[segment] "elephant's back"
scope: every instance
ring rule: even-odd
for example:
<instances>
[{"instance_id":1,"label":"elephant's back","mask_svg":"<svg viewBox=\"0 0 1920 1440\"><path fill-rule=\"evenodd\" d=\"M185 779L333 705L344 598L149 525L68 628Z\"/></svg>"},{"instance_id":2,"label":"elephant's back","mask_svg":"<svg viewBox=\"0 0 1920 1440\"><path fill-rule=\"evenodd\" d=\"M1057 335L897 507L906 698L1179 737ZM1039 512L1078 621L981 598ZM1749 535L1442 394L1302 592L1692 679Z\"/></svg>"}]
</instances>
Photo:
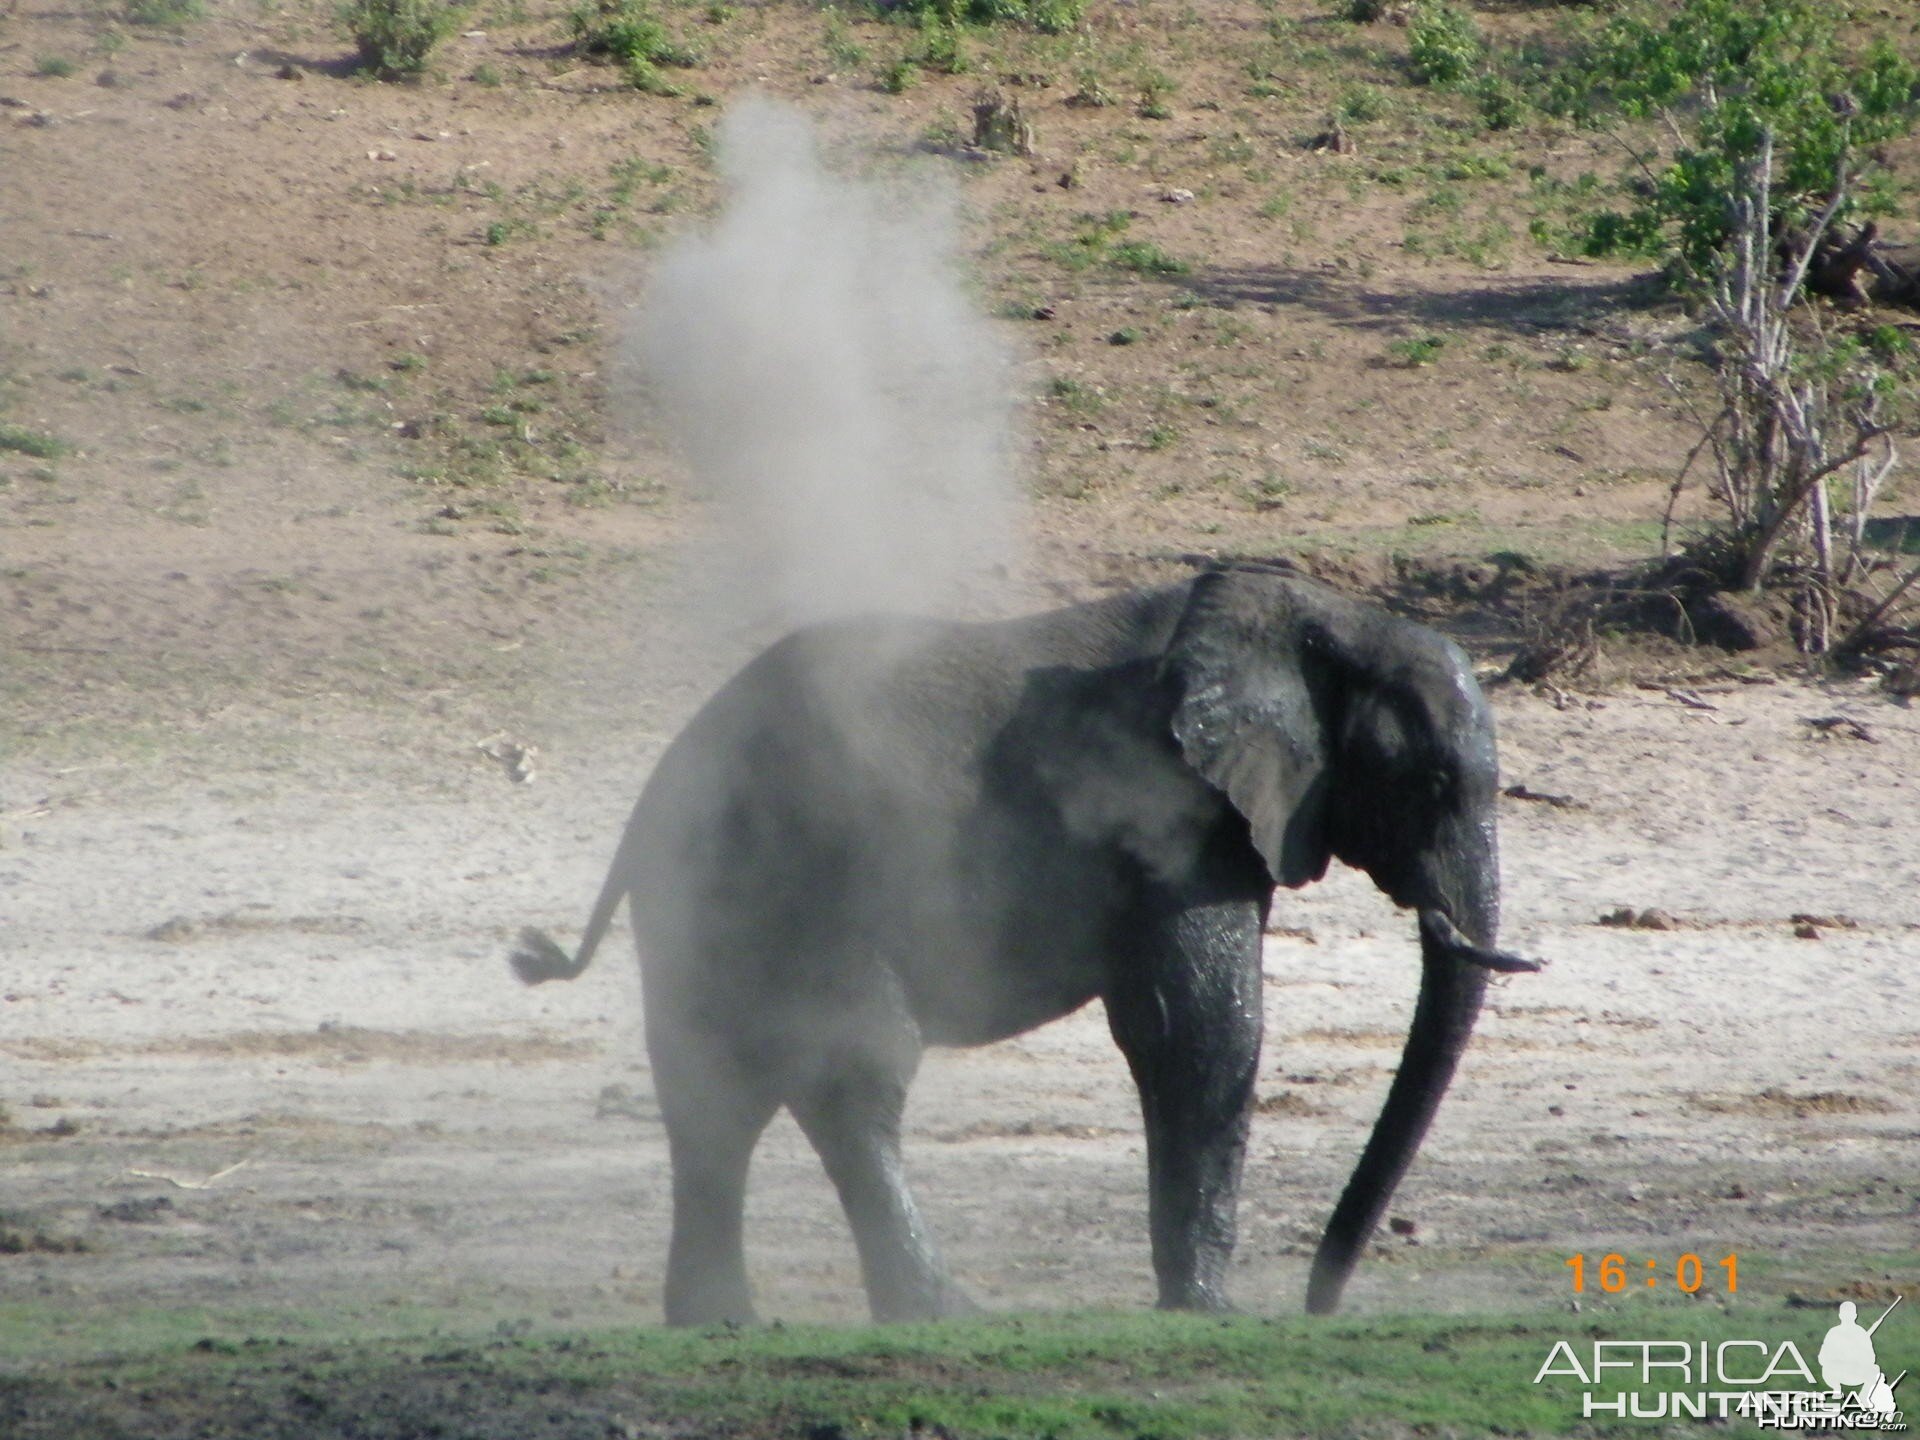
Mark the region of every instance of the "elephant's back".
<instances>
[{"instance_id":1,"label":"elephant's back","mask_svg":"<svg viewBox=\"0 0 1920 1440\"><path fill-rule=\"evenodd\" d=\"M707 702L663 753L642 794L634 819L634 899L643 950L678 952L686 935L713 936L717 925L739 949L807 949L810 926L835 939L879 926L894 934L949 935L968 899L955 893L957 857L980 805L985 757L1016 713L1037 669L1099 669L1160 652L1178 617L1186 586L1132 594L1004 622L960 623L893 617L853 617L798 629L756 656Z\"/></svg>"}]
</instances>

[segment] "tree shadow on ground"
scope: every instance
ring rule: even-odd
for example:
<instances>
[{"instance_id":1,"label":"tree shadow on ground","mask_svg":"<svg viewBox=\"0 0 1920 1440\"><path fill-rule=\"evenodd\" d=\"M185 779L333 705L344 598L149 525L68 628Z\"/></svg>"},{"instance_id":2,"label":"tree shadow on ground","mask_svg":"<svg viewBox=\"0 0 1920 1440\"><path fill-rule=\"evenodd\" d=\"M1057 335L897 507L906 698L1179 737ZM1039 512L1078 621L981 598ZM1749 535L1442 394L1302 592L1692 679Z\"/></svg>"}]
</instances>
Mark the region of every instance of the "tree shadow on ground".
<instances>
[{"instance_id":1,"label":"tree shadow on ground","mask_svg":"<svg viewBox=\"0 0 1920 1440\"><path fill-rule=\"evenodd\" d=\"M1526 333L1586 328L1606 313L1650 309L1669 298L1656 276L1576 273L1560 279L1494 277L1446 286L1372 281L1338 271L1305 271L1266 267L1219 267L1188 278L1187 287L1208 302L1224 306L1247 303L1309 310L1346 327L1386 331L1423 327Z\"/></svg>"},{"instance_id":2,"label":"tree shadow on ground","mask_svg":"<svg viewBox=\"0 0 1920 1440\"><path fill-rule=\"evenodd\" d=\"M249 50L248 55L254 63L293 73L287 78L297 78L301 72L337 79L351 79L363 69L363 63L357 53L350 51L320 56L269 47L257 47Z\"/></svg>"}]
</instances>

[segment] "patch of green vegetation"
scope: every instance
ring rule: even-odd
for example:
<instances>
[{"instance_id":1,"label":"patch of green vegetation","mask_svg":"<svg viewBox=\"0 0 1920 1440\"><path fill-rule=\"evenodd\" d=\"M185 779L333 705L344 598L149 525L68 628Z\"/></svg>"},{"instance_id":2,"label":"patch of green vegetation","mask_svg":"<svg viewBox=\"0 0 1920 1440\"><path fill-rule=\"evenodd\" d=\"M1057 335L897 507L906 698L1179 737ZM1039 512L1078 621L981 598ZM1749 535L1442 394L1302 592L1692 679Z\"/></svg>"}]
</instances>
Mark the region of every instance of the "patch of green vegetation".
<instances>
[{"instance_id":1,"label":"patch of green vegetation","mask_svg":"<svg viewBox=\"0 0 1920 1440\"><path fill-rule=\"evenodd\" d=\"M1336 104L1335 116L1344 123L1366 123L1378 120L1390 112L1391 103L1385 92L1372 85L1358 84L1345 88Z\"/></svg>"},{"instance_id":2,"label":"patch of green vegetation","mask_svg":"<svg viewBox=\"0 0 1920 1440\"><path fill-rule=\"evenodd\" d=\"M1635 170L1623 184L1629 203L1594 214L1585 224L1582 247L1590 254L1663 256L1696 275L1708 274L1731 234L1734 179L1771 138L1774 153L1773 230L1782 234L1803 225L1833 197L1843 155L1862 157L1920 125L1920 67L1882 36L1862 36L1848 8L1816 0L1683 0L1655 5L1642 0L1608 17L1572 62L1558 67L1541 102L1557 112L1584 120L1663 118L1636 147ZM1837 223L1890 210L1895 201L1889 175L1869 164L1837 208Z\"/></svg>"},{"instance_id":3,"label":"patch of green vegetation","mask_svg":"<svg viewBox=\"0 0 1920 1440\"><path fill-rule=\"evenodd\" d=\"M204 15L204 0L126 0L122 13L130 23L159 28L179 28Z\"/></svg>"},{"instance_id":4,"label":"patch of green vegetation","mask_svg":"<svg viewBox=\"0 0 1920 1440\"><path fill-rule=\"evenodd\" d=\"M1405 368L1417 368L1432 364L1440 357L1447 343L1446 336L1430 335L1405 338L1391 342L1387 347L1389 356L1399 365Z\"/></svg>"},{"instance_id":5,"label":"patch of green vegetation","mask_svg":"<svg viewBox=\"0 0 1920 1440\"><path fill-rule=\"evenodd\" d=\"M1049 390L1050 396L1069 412L1082 415L1093 414L1104 408L1107 402L1105 396L1095 387L1089 386L1072 377L1058 376L1050 380Z\"/></svg>"},{"instance_id":6,"label":"patch of green vegetation","mask_svg":"<svg viewBox=\"0 0 1920 1440\"><path fill-rule=\"evenodd\" d=\"M1495 268L1505 263L1513 237L1513 230L1505 221L1496 217L1473 223L1455 217L1431 228L1409 229L1403 236L1403 247L1410 254L1429 259L1458 257L1482 269Z\"/></svg>"},{"instance_id":7,"label":"patch of green vegetation","mask_svg":"<svg viewBox=\"0 0 1920 1440\"><path fill-rule=\"evenodd\" d=\"M441 42L457 30L466 13L465 8L442 0L348 0L337 9L337 18L355 43L362 69L381 80L402 80L416 77L425 71L429 54Z\"/></svg>"},{"instance_id":8,"label":"patch of green vegetation","mask_svg":"<svg viewBox=\"0 0 1920 1440\"><path fill-rule=\"evenodd\" d=\"M1119 269L1157 275L1182 275L1190 273L1191 267L1189 263L1167 254L1157 243L1149 241L1128 241L1113 247L1107 256L1109 264Z\"/></svg>"},{"instance_id":9,"label":"patch of green vegetation","mask_svg":"<svg viewBox=\"0 0 1920 1440\"><path fill-rule=\"evenodd\" d=\"M1267 466L1247 480L1244 487L1245 500L1256 510L1271 510L1279 507L1293 492L1293 484L1275 468Z\"/></svg>"},{"instance_id":10,"label":"patch of green vegetation","mask_svg":"<svg viewBox=\"0 0 1920 1440\"><path fill-rule=\"evenodd\" d=\"M66 442L50 434L14 424L0 423L0 450L17 453L40 459L57 459L71 453L72 447Z\"/></svg>"},{"instance_id":11,"label":"patch of green vegetation","mask_svg":"<svg viewBox=\"0 0 1920 1440\"><path fill-rule=\"evenodd\" d=\"M1022 24L1044 33L1059 33L1074 29L1083 17L1088 0L893 0L884 9L922 19L929 16L949 25L965 21L983 24L1001 22Z\"/></svg>"},{"instance_id":12,"label":"patch of green vegetation","mask_svg":"<svg viewBox=\"0 0 1920 1440\"><path fill-rule=\"evenodd\" d=\"M867 48L854 40L842 13L830 4L825 10L822 47L831 66L836 70L849 71L856 70L867 62L869 55Z\"/></svg>"},{"instance_id":13,"label":"patch of green vegetation","mask_svg":"<svg viewBox=\"0 0 1920 1440\"><path fill-rule=\"evenodd\" d=\"M63 56L53 55L42 55L36 59L34 66L34 74L46 78L68 78L75 74L77 67L73 61Z\"/></svg>"},{"instance_id":14,"label":"patch of green vegetation","mask_svg":"<svg viewBox=\"0 0 1920 1440\"><path fill-rule=\"evenodd\" d=\"M85 1350L43 1305L0 1307L0 1338L44 1355L53 1336L64 1358L11 1381L13 1399L65 1423L69 1434L93 1433L136 1391L151 1429L186 1433L231 1413L324 1415L328 1434L361 1427L363 1417L431 1414L451 1432L484 1415L493 1426L549 1410L562 1394L570 1422L583 1433L639 1413L665 1433L730 1434L795 1434L1022 1436L1077 1440L1150 1435L1162 1440L1233 1436L1339 1437L1408 1433L1640 1436L1647 1422L1582 1413L1583 1386L1564 1370L1533 1383L1559 1343L1587 1357L1596 1340L1679 1340L1691 1345L1793 1335L1810 1352L1826 1319L1770 1302L1593 1298L1584 1313L1271 1319L1167 1314L1065 1314L881 1327L792 1326L698 1331L640 1328L557 1334L504 1318L433 1335L425 1318L405 1321L331 1318L190 1311L115 1316ZM1637 1389L1643 1397L1696 1388L1672 1368L1656 1367ZM1918 1327L1896 1310L1885 1342L1910 1345ZM1738 1419L1721 1433L1754 1433Z\"/></svg>"},{"instance_id":15,"label":"patch of green vegetation","mask_svg":"<svg viewBox=\"0 0 1920 1440\"><path fill-rule=\"evenodd\" d=\"M489 247L501 246L516 238L536 235L538 231L533 222L522 218L514 217L494 221L485 226L481 234L482 242Z\"/></svg>"},{"instance_id":16,"label":"patch of green vegetation","mask_svg":"<svg viewBox=\"0 0 1920 1440\"><path fill-rule=\"evenodd\" d=\"M968 73L972 65L963 27L957 18L929 9L920 11L918 44L901 58L918 69L951 76Z\"/></svg>"},{"instance_id":17,"label":"patch of green vegetation","mask_svg":"<svg viewBox=\"0 0 1920 1440\"><path fill-rule=\"evenodd\" d=\"M704 61L697 49L673 39L648 0L585 0L567 15L577 52L610 60L623 68L628 84L646 93L672 97L684 92L660 73L661 66L694 68Z\"/></svg>"},{"instance_id":18,"label":"patch of green vegetation","mask_svg":"<svg viewBox=\"0 0 1920 1440\"><path fill-rule=\"evenodd\" d=\"M1112 241L1131 225L1132 215L1125 210L1113 210L1103 214L1083 213L1076 218L1074 235L1070 241L1045 243L1040 249L1046 257L1072 271L1083 270L1096 263L1105 256Z\"/></svg>"},{"instance_id":19,"label":"patch of green vegetation","mask_svg":"<svg viewBox=\"0 0 1920 1440\"><path fill-rule=\"evenodd\" d=\"M1164 120L1172 118L1171 99L1178 89L1178 81L1155 67L1144 72L1139 79L1140 102L1138 112L1143 119Z\"/></svg>"},{"instance_id":20,"label":"patch of green vegetation","mask_svg":"<svg viewBox=\"0 0 1920 1440\"><path fill-rule=\"evenodd\" d=\"M1408 19L1409 70L1418 83L1440 86L1460 84L1474 75L1486 51L1471 13L1447 0L1414 0Z\"/></svg>"}]
</instances>

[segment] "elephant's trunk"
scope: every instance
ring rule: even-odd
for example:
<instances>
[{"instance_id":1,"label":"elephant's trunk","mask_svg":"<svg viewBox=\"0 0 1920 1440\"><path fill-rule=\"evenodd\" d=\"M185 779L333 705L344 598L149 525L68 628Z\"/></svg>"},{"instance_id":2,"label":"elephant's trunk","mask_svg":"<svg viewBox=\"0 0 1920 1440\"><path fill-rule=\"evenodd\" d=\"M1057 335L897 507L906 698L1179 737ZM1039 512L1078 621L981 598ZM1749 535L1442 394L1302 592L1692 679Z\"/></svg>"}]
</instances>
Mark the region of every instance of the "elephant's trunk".
<instances>
[{"instance_id":1,"label":"elephant's trunk","mask_svg":"<svg viewBox=\"0 0 1920 1440\"><path fill-rule=\"evenodd\" d=\"M1465 904L1452 906L1467 934L1458 929L1443 908L1423 908L1419 911L1423 974L1417 1004L1402 1059L1373 1132L1329 1222L1312 1266L1307 1302L1308 1313L1325 1314L1336 1310L1349 1276L1420 1145L1469 1040L1482 1002L1488 970L1537 969L1536 965L1491 949L1498 920L1497 892L1488 887Z\"/></svg>"}]
</instances>

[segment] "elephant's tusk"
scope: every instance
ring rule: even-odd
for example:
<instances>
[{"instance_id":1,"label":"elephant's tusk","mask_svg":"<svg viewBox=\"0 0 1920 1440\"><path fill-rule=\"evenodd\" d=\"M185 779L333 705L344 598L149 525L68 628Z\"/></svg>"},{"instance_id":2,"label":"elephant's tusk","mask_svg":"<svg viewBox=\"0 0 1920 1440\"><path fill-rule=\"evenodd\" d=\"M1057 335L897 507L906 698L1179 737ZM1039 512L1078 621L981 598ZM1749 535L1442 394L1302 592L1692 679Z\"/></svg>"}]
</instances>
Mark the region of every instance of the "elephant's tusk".
<instances>
[{"instance_id":1,"label":"elephant's tusk","mask_svg":"<svg viewBox=\"0 0 1920 1440\"><path fill-rule=\"evenodd\" d=\"M1478 965L1498 973L1539 973L1544 967L1545 962L1526 958L1507 952L1476 948L1458 957L1467 962Z\"/></svg>"},{"instance_id":2,"label":"elephant's tusk","mask_svg":"<svg viewBox=\"0 0 1920 1440\"><path fill-rule=\"evenodd\" d=\"M1418 913L1423 942L1456 961L1476 965L1500 974L1537 973L1543 969L1544 962L1474 944L1445 914L1436 909L1423 909Z\"/></svg>"}]
</instances>

